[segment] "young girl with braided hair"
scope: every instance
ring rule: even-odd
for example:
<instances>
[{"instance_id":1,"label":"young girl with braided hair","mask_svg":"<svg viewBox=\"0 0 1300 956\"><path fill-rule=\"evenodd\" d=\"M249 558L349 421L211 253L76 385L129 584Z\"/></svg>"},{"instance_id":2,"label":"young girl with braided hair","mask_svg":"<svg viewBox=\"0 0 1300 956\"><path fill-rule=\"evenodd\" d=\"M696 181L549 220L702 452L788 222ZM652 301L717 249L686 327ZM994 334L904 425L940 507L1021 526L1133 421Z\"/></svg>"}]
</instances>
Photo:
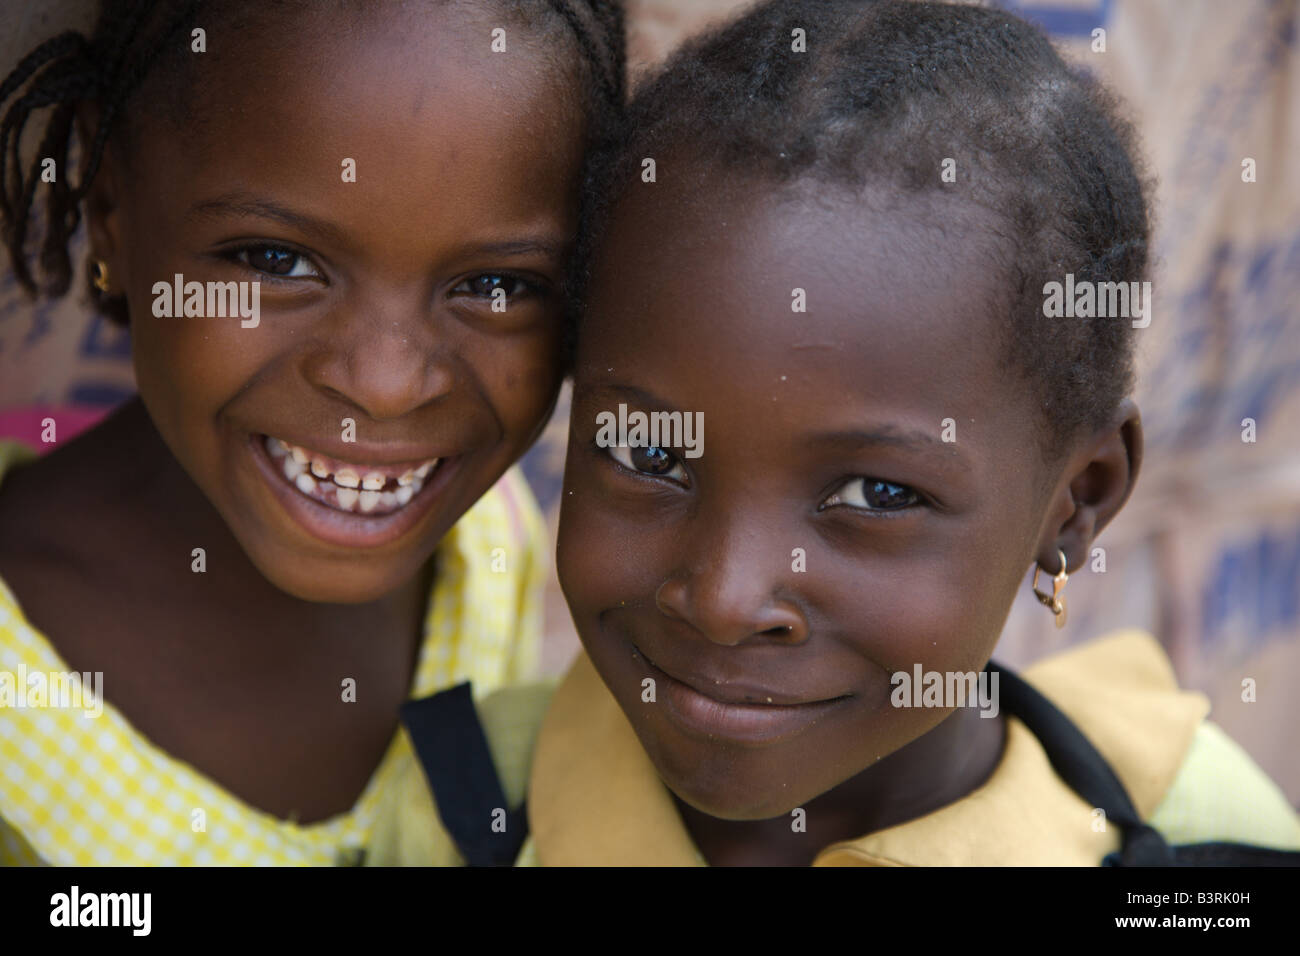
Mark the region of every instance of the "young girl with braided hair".
<instances>
[{"instance_id":1,"label":"young girl with braided hair","mask_svg":"<svg viewBox=\"0 0 1300 956\"><path fill-rule=\"evenodd\" d=\"M84 219L91 253L85 270L99 308L128 326L139 395L94 429L41 458L10 442L0 455L0 864L327 864L365 859L385 791L412 750L397 721L400 703L470 677L480 693L528 674L536 651L543 528L515 462L546 424L562 375L568 257L578 226L583 155L622 107L622 10L607 0L285 3L105 0L92 33L67 32L40 45L0 85L4 236L16 279L39 294L64 295L78 272L68 242ZM82 708L39 691L61 683Z\"/></svg>"}]
</instances>

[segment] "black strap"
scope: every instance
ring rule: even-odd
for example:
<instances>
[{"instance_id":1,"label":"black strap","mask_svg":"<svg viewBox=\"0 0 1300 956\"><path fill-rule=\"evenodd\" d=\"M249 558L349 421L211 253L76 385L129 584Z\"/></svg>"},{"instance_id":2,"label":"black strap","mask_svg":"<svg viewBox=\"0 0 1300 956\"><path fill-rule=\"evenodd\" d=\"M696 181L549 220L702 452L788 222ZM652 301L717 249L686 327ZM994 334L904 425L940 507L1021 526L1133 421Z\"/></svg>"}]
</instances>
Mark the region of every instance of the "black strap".
<instances>
[{"instance_id":1,"label":"black strap","mask_svg":"<svg viewBox=\"0 0 1300 956\"><path fill-rule=\"evenodd\" d=\"M467 682L426 698L405 703L400 715L409 732L431 788L443 824L470 866L500 866L513 864L529 832L525 806L506 812L504 833L492 826L494 811L506 808L506 802ZM1300 852L1223 842L1170 846L1155 829L1142 822L1124 786L1108 763L1069 718L1024 679L990 661L985 670L999 675L1000 704L1004 712L1021 720L1040 741L1054 770L1063 781L1122 830L1121 849L1102 860L1104 866L1300 866Z\"/></svg>"},{"instance_id":2,"label":"black strap","mask_svg":"<svg viewBox=\"0 0 1300 956\"><path fill-rule=\"evenodd\" d=\"M1182 867L1300 867L1300 852L1235 843L1215 842L1170 847L1174 857L1173 866ZM1145 865L1143 864L1126 864L1120 861L1120 854L1111 853L1103 861L1103 866Z\"/></svg>"},{"instance_id":3,"label":"black strap","mask_svg":"<svg viewBox=\"0 0 1300 956\"><path fill-rule=\"evenodd\" d=\"M1300 866L1300 852L1223 842L1170 846L1155 829L1142 822L1124 786L1105 759L1070 720L1043 695L1018 676L990 661L985 670L999 675L999 695L1003 711L1021 720L1037 736L1057 774L1092 806L1104 810L1107 820L1121 826L1122 844L1119 852L1107 855L1101 863L1106 866Z\"/></svg>"},{"instance_id":4,"label":"black strap","mask_svg":"<svg viewBox=\"0 0 1300 956\"><path fill-rule=\"evenodd\" d=\"M399 714L411 738L434 797L441 821L469 866L508 866L513 865L527 835L527 817L523 806L510 811L471 694L471 685L467 682L431 696L403 704ZM504 809L504 829L500 826Z\"/></svg>"}]
</instances>

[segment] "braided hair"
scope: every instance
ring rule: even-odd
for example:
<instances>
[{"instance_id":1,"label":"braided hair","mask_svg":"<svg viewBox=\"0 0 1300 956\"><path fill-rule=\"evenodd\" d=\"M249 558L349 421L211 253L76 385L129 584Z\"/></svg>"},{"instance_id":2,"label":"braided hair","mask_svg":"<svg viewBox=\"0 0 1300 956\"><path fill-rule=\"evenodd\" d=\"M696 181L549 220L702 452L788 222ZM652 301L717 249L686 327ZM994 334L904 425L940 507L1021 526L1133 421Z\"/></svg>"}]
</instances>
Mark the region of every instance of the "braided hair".
<instances>
[{"instance_id":1,"label":"braided hair","mask_svg":"<svg viewBox=\"0 0 1300 956\"><path fill-rule=\"evenodd\" d=\"M121 118L145 80L186 70L185 41L201 9L210 25L214 14L230 15L242 5L238 0L102 0L95 30L88 36L70 30L42 43L21 60L0 85L0 213L3 219L3 237L17 281L30 293L62 296L73 279L69 243L79 224L82 203L99 168L109 136L123 133ZM620 118L626 95L626 64L624 18L621 0L531 0L524 4L506 4L507 12L536 14L535 19L563 23L580 55L590 139L603 142ZM76 182L66 173L76 109L86 101L98 107L96 128L83 148L83 168ZM60 173L46 185L43 227L35 271L29 266L29 233L43 161L53 158ZM43 109L51 110L41 143L25 175L20 141L33 115ZM125 303L110 301L91 286L91 296L106 316L125 324Z\"/></svg>"},{"instance_id":2,"label":"braided hair","mask_svg":"<svg viewBox=\"0 0 1300 956\"><path fill-rule=\"evenodd\" d=\"M994 264L1005 276L998 347L1008 368L1028 384L1046 428L1040 429L1043 457L1052 462L1083 429L1104 427L1133 385L1132 323L1111 318L1044 320L1042 287L1072 271L1078 280L1124 282L1142 279L1147 266L1150 215L1131 128L1118 117L1115 103L1095 81L1066 65L1040 30L1007 12L972 5L887 0L769 0L727 25L688 43L636 92L621 128L592 166L593 216L581 258L588 260L612 205L638 178L642 157L658 156L660 169L689 165L693 179L711 172L781 188L808 183L855 189L881 184L901 196L937 197L948 225L998 228ZM947 157L958 161L956 182L943 182L940 173ZM793 49L797 29L805 31L805 52Z\"/></svg>"}]
</instances>

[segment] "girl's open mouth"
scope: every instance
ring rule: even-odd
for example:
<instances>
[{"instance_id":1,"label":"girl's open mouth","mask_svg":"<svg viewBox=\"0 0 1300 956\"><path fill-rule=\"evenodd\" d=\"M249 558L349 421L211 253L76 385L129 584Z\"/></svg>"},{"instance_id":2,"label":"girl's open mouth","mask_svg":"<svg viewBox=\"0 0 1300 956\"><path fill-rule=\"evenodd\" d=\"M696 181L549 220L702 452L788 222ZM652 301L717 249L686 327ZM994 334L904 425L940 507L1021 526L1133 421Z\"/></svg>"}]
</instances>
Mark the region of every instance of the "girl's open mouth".
<instances>
[{"instance_id":1,"label":"girl's open mouth","mask_svg":"<svg viewBox=\"0 0 1300 956\"><path fill-rule=\"evenodd\" d=\"M268 455L288 483L304 496L341 512L379 517L401 510L418 495L431 475L440 465L442 459L432 458L412 467L399 468L344 462L270 436L263 436L262 441Z\"/></svg>"},{"instance_id":2,"label":"girl's open mouth","mask_svg":"<svg viewBox=\"0 0 1300 956\"><path fill-rule=\"evenodd\" d=\"M386 464L342 460L262 433L246 433L245 441L257 472L288 517L312 536L330 544L350 548L375 548L389 545L420 525L443 497L444 490L453 481L462 457L458 454Z\"/></svg>"}]
</instances>

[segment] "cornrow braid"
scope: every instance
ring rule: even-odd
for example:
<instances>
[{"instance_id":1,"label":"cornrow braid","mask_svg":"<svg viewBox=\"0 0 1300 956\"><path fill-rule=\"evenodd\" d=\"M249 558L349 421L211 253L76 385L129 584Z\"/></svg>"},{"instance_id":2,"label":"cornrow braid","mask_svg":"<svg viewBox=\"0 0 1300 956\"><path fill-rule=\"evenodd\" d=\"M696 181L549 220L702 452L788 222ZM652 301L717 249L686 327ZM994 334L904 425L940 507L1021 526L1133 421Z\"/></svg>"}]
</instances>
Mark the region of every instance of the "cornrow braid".
<instances>
[{"instance_id":1,"label":"cornrow braid","mask_svg":"<svg viewBox=\"0 0 1300 956\"><path fill-rule=\"evenodd\" d=\"M81 189L82 196L98 168L114 120L128 98L143 81L154 63L157 51L166 47L173 39L182 34L199 7L199 0L189 0L185 4L175 7L170 21L164 20L162 28L156 32L154 41L147 46L136 44L134 51L130 39L140 24L151 12L152 4L143 4L133 11L124 30L126 41L118 45L111 31L104 41L108 49L117 51L112 57L104 77L104 85L108 91L102 115L90 149L90 158Z\"/></svg>"},{"instance_id":2,"label":"cornrow braid","mask_svg":"<svg viewBox=\"0 0 1300 956\"><path fill-rule=\"evenodd\" d=\"M574 6L566 0L548 0L550 7L567 21L584 55L592 66L605 103L616 107L621 104L625 96L625 67L622 56L623 44L610 45L607 38L611 33L622 35L622 12L620 4L590 0L587 6L598 27L606 34L604 45L607 56L601 56L600 43L586 27Z\"/></svg>"},{"instance_id":3,"label":"cornrow braid","mask_svg":"<svg viewBox=\"0 0 1300 956\"><path fill-rule=\"evenodd\" d=\"M605 41L605 46L611 59L610 68L613 90L613 104L620 112L626 98L627 80L626 43L622 41L626 34L624 6L619 0L591 0L591 6L602 25Z\"/></svg>"},{"instance_id":4,"label":"cornrow braid","mask_svg":"<svg viewBox=\"0 0 1300 956\"><path fill-rule=\"evenodd\" d=\"M63 58L71 54L83 54L86 47L86 38L76 31L67 31L41 44L28 54L23 59L0 85L0 102L7 99L25 82L28 77L47 62Z\"/></svg>"},{"instance_id":5,"label":"cornrow braid","mask_svg":"<svg viewBox=\"0 0 1300 956\"><path fill-rule=\"evenodd\" d=\"M39 177L39 160L57 149L59 164L65 156L72 106L64 101L73 89L90 87L94 80L84 72L85 37L70 31L48 41L29 54L0 86L5 100L20 88L25 78L48 64L55 64L44 72L43 81L12 105L0 123L0 210L4 217L6 245L21 248L26 238L27 215L16 216L15 211L29 208ZM28 116L35 110L51 104L62 104L55 113L40 147L30 182L23 181L19 149L19 136ZM66 181L54 190L49 212L52 218L66 220L66 204L60 201L69 192ZM30 290L34 284L24 261L15 261L15 273L20 282ZM52 241L58 231L52 228L47 231ZM42 260L49 260L48 242Z\"/></svg>"},{"instance_id":6,"label":"cornrow braid","mask_svg":"<svg viewBox=\"0 0 1300 956\"><path fill-rule=\"evenodd\" d=\"M198 0L171 7L171 16L162 20L162 28L148 33L140 29L147 17L167 4L105 2L92 38L70 30L36 47L0 84L0 104L31 82L29 88L9 108L0 122L0 206L4 219L4 238L16 279L27 291L58 296L67 291L73 273L67 244L80 222L80 205L98 169L116 115L148 71L159 49L173 38L198 6ZM49 187L45 210L45 226L39 262L45 280L40 287L28 266L25 250L32 207L44 160L55 159L56 177ZM75 110L84 101L99 101L102 109L78 185L67 172ZM27 178L22 174L21 137L33 112L46 107L54 107Z\"/></svg>"},{"instance_id":7,"label":"cornrow braid","mask_svg":"<svg viewBox=\"0 0 1300 956\"><path fill-rule=\"evenodd\" d=\"M0 107L16 96L0 120L0 213L3 217L3 237L16 279L30 293L60 296L68 291L73 273L68 245L80 222L81 205L100 166L108 142L133 95L153 72L181 62L176 41L187 32L202 7L228 11L241 4L196 0L103 0L94 30L89 37L78 31L66 31L36 46L0 83ZM592 88L587 94L592 141L602 141L620 120L626 99L624 16L621 0L534 0L565 23L587 67ZM44 159L55 159L57 174L46 190L43 234L39 254L40 280L28 266L27 248L30 222ZM98 122L83 153L84 167L76 181L66 172L77 107L85 101L98 104ZM21 141L29 120L38 110L53 108L26 177L22 167ZM108 300L91 287L91 294L101 310L118 322L126 322L124 303Z\"/></svg>"}]
</instances>

